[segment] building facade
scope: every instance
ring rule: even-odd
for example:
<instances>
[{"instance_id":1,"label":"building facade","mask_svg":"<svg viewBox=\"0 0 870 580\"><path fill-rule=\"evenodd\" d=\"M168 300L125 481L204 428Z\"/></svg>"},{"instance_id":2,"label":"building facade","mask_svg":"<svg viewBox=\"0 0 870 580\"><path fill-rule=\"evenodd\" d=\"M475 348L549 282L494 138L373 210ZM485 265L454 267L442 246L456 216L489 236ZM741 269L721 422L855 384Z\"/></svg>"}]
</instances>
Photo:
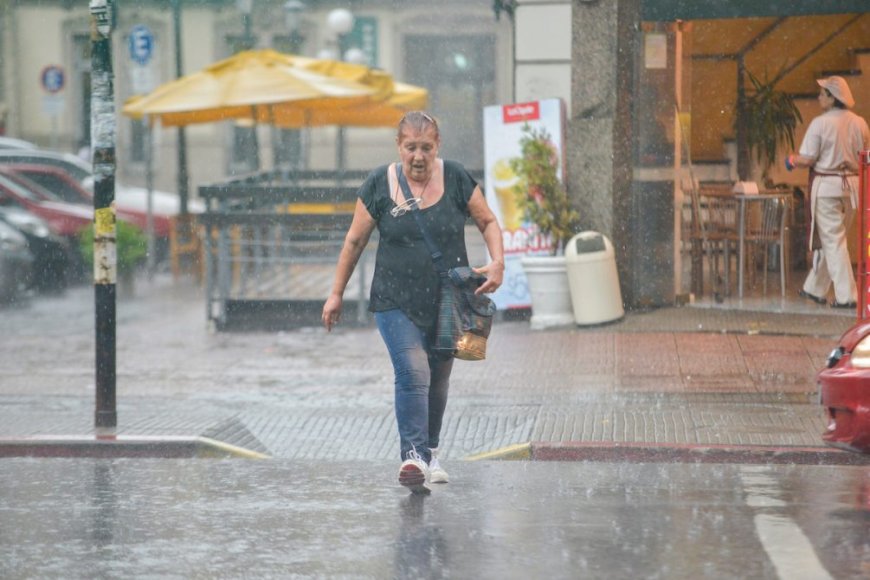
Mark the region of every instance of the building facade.
<instances>
[{"instance_id":1,"label":"building facade","mask_svg":"<svg viewBox=\"0 0 870 580\"><path fill-rule=\"evenodd\" d=\"M305 1L291 26L284 1L254 0L250 3L180 0L181 71L190 74L246 48L269 48L311 57L337 55L339 42L344 50L357 49L355 57L394 75L397 80L425 87L430 91L430 109L441 119L445 154L478 169L482 164L480 109L484 106L510 100L512 71L511 24L508 19L496 19L489 0L440 2L436 12L429 2L366 1L349 3ZM17 0L5 3L1 31L3 52L0 87L4 133L62 151L75 152L90 138L90 19L86 2ZM295 152L292 137L303 141L299 166L316 169L335 167L336 130L332 128L304 130L301 136L257 127L258 158L254 163L248 153L252 129L229 122L186 127L191 188L226 177L268 167ZM133 4L118 2L113 39L116 105L118 112L126 100L176 78L176 53L172 1L146 0ZM345 135L347 168L369 168L396 157L393 129L347 129ZM117 131L118 177L129 183L144 182L146 134L144 124L119 116ZM169 191L176 190L176 129L159 129L154 132L155 187ZM353 30L341 39L329 28L327 17L331 9L350 8L355 18ZM46 73L55 80L48 89L42 80Z\"/></svg>"},{"instance_id":2,"label":"building facade","mask_svg":"<svg viewBox=\"0 0 870 580\"><path fill-rule=\"evenodd\" d=\"M688 289L681 221L686 171L707 180L732 181L736 178L734 145L737 101L744 72L775 75L785 71L777 86L796 97L805 119L796 134L798 142L814 111L815 78L834 72L849 75L861 114L867 117L870 86L863 74L870 47L870 17L865 0L758 2L754 0L500 0L356 0L352 2L260 0L246 1L179 0L177 20L174 0L144 0L133 4L118 3L113 37L116 105L177 77L176 23L180 34L181 72L191 73L247 47L268 48L315 57L356 47L370 64L430 91L430 110L441 119L444 156L463 161L470 169L482 169L482 108L488 105L558 97L567 104L566 172L569 193L580 211L584 228L603 232L614 241L624 298L632 306L668 305ZM90 118L90 20L85 0L5 0L0 23L0 128L5 134L73 153L88 139ZM313 169L336 167L337 134L333 127L281 133L264 126L253 129L227 122L186 128L190 188L285 162ZM396 157L392 129L348 129L345 133L347 168L369 168ZM142 123L118 117L118 177L131 184L144 184L146 131ZM155 133L156 188L176 190L177 129L157 129ZM356 18L353 31L339 39L326 22L330 10L349 7ZM786 182L793 177L773 167L771 178ZM252 135L256 135L258 157L250 156Z\"/></svg>"}]
</instances>

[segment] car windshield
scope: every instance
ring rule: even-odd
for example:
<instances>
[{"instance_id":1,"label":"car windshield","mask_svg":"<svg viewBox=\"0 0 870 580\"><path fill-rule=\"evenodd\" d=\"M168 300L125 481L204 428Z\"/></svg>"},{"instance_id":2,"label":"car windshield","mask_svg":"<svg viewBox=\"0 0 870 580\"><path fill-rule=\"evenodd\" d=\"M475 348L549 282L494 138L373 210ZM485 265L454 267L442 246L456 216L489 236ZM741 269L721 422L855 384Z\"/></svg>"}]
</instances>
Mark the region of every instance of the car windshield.
<instances>
[{"instance_id":1,"label":"car windshield","mask_svg":"<svg viewBox=\"0 0 870 580\"><path fill-rule=\"evenodd\" d=\"M0 152L0 164L20 163L43 165L54 167L64 170L77 181L81 182L90 177L91 172L80 164L66 157L50 156L46 156L30 154L26 151L15 151L5 150Z\"/></svg>"},{"instance_id":2,"label":"car windshield","mask_svg":"<svg viewBox=\"0 0 870 580\"><path fill-rule=\"evenodd\" d=\"M73 180L66 179L56 171L52 171L45 169L37 169L13 167L13 175L22 177L36 184L56 196L60 199L69 203L80 204L92 204L92 201L86 192L79 186L75 185Z\"/></svg>"},{"instance_id":3,"label":"car windshield","mask_svg":"<svg viewBox=\"0 0 870 580\"><path fill-rule=\"evenodd\" d=\"M22 176L12 176L0 173L0 184L18 195L34 202L51 201L62 201L52 193L44 188Z\"/></svg>"}]
</instances>

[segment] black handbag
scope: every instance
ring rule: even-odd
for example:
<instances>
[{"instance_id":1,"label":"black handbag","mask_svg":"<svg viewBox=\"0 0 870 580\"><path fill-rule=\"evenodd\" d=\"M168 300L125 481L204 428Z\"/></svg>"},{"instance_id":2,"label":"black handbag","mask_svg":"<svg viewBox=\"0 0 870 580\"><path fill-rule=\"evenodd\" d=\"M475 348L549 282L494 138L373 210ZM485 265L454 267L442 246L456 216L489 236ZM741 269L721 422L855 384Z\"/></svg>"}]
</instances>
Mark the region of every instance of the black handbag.
<instances>
[{"instance_id":1,"label":"black handbag","mask_svg":"<svg viewBox=\"0 0 870 580\"><path fill-rule=\"evenodd\" d=\"M432 258L433 264L440 277L438 309L432 346L433 353L469 361L484 360L486 353L486 345L496 310L495 304L488 296L475 294L475 290L486 281L486 277L474 272L469 266L449 268L444 267L441 253L426 229L419 215L419 210L416 204L411 204L410 210L416 221ZM396 163L397 178L407 201L414 198L401 167L401 163Z\"/></svg>"}]
</instances>

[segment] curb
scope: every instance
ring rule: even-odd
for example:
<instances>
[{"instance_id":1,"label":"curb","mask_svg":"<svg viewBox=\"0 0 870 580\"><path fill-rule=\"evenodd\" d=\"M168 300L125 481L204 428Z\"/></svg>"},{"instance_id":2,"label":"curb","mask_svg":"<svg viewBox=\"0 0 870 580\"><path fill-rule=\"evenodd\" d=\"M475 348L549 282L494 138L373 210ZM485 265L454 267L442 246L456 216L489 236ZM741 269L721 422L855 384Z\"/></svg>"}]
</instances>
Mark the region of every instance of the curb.
<instances>
[{"instance_id":1,"label":"curb","mask_svg":"<svg viewBox=\"0 0 870 580\"><path fill-rule=\"evenodd\" d=\"M480 453L466 457L464 460L468 461L491 460L532 460L532 443L522 443L501 448L493 451Z\"/></svg>"},{"instance_id":2,"label":"curb","mask_svg":"<svg viewBox=\"0 0 870 580\"><path fill-rule=\"evenodd\" d=\"M19 457L90 458L223 458L270 459L268 455L205 437L141 436L90 435L61 436L48 435L11 439L0 439L0 458Z\"/></svg>"},{"instance_id":3,"label":"curb","mask_svg":"<svg viewBox=\"0 0 870 580\"><path fill-rule=\"evenodd\" d=\"M660 444L650 443L575 442L529 442L467 457L468 461L487 460L577 461L656 463L722 463L869 466L870 454L863 454L826 447L805 447L738 445Z\"/></svg>"}]
</instances>

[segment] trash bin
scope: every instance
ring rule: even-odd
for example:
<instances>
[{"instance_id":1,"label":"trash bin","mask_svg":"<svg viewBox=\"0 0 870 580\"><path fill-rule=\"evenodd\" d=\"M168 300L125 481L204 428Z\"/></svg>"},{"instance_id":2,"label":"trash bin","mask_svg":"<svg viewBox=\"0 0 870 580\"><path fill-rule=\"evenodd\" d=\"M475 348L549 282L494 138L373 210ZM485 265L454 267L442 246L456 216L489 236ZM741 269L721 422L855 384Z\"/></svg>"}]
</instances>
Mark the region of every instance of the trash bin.
<instances>
[{"instance_id":1,"label":"trash bin","mask_svg":"<svg viewBox=\"0 0 870 580\"><path fill-rule=\"evenodd\" d=\"M566 245L565 256L573 309L576 324L581 325L597 324L615 320L625 316L616 266L614 249L609 239L597 232L588 231L575 235Z\"/></svg>"}]
</instances>

